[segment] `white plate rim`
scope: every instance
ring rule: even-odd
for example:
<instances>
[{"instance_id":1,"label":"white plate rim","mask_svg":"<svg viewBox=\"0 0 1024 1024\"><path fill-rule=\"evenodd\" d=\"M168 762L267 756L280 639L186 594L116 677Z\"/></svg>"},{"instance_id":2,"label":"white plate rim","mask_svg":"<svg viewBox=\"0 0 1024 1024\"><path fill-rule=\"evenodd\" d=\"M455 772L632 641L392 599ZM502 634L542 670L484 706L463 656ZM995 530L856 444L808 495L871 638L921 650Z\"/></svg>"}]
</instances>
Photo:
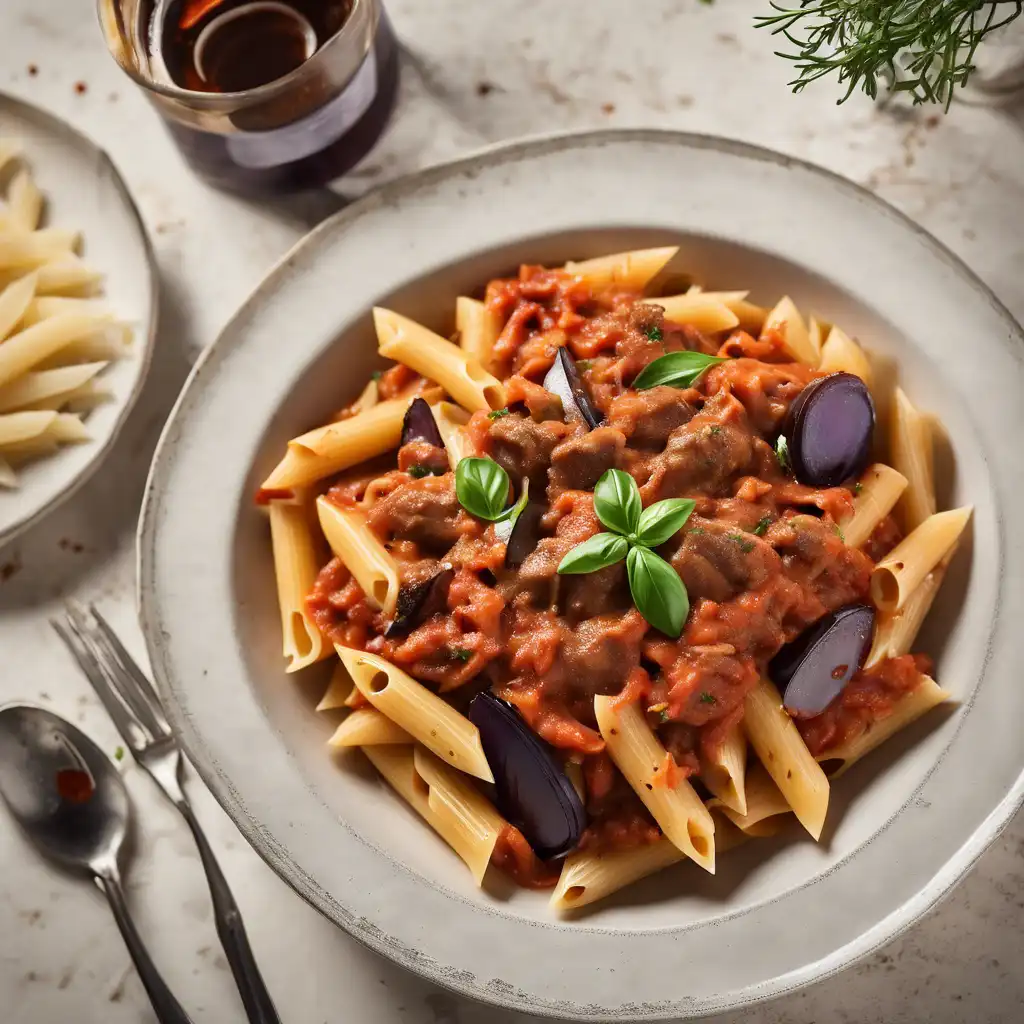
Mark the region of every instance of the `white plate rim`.
<instances>
[{"instance_id":1,"label":"white plate rim","mask_svg":"<svg viewBox=\"0 0 1024 1024\"><path fill-rule=\"evenodd\" d=\"M104 440L88 442L92 446L90 460L64 483L59 495L24 515L0 532L0 549L70 500L96 473L115 445L144 387L151 365L158 323L160 291L155 252L139 208L116 164L107 152L88 136L54 113L7 93L0 93L0 108L6 107L15 110L19 117L35 122L54 135L71 140L99 162L98 174L107 176L135 224L145 257L150 307L148 321L140 326L131 357L139 364L132 389L122 400L114 422ZM57 460L62 455L59 451L52 457Z\"/></svg>"},{"instance_id":2,"label":"white plate rim","mask_svg":"<svg viewBox=\"0 0 1024 1024\"><path fill-rule=\"evenodd\" d=\"M168 703L174 726L186 743L198 773L253 848L299 895L358 941L434 983L494 1006L562 1019L595 1020L673 1020L738 1009L773 999L834 975L898 937L943 899L999 836L1024 802L1024 773L1018 776L1003 798L921 890L852 941L823 958L759 984L730 992L728 997L696 1004L692 1001L656 1005L629 1003L613 1006L525 1003L507 986L486 986L460 977L457 968L437 964L371 926L357 930L348 927L331 912L332 897L323 892L286 857L274 838L260 833L258 824L246 816L231 782L202 757L195 757L195 733L188 714L172 698ZM298 254L320 236L359 216L367 204L389 201L430 182L538 150L631 141L670 143L686 148L711 149L806 172L819 177L901 223L971 289L983 296L1020 345L1024 347L1024 331L998 297L951 249L902 212L857 183L811 162L749 143L716 135L652 128L543 133L489 145L460 158L397 178L328 218L293 246L264 277L195 364L161 435L147 481L137 539L139 611L161 693L167 698L173 691L161 674L160 618L152 598L152 550L155 538L155 506L165 448L192 384L215 354L221 338L230 335L248 307L267 287L278 284ZM892 817L879 828L881 834L892 822ZM955 740L959 726L942 754Z\"/></svg>"}]
</instances>

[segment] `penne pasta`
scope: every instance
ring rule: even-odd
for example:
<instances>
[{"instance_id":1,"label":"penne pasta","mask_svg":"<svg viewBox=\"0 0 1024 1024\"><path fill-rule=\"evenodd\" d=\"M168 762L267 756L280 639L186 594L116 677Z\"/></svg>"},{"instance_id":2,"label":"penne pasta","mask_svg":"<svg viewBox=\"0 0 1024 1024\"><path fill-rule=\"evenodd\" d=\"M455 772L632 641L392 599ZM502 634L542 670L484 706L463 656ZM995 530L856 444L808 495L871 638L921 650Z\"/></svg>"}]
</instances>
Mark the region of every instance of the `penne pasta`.
<instances>
[{"instance_id":1,"label":"penne pasta","mask_svg":"<svg viewBox=\"0 0 1024 1024\"><path fill-rule=\"evenodd\" d=\"M41 322L8 337L0 346L0 387L5 386L19 376L83 337L103 328L107 322L102 318L90 315L64 314Z\"/></svg>"},{"instance_id":2,"label":"penne pasta","mask_svg":"<svg viewBox=\"0 0 1024 1024\"><path fill-rule=\"evenodd\" d=\"M866 355L859 345L837 327L832 326L823 345L819 345L821 356L818 368L824 373L847 372L856 375L870 388L872 381L871 366Z\"/></svg>"},{"instance_id":3,"label":"penne pasta","mask_svg":"<svg viewBox=\"0 0 1024 1024\"><path fill-rule=\"evenodd\" d=\"M775 334L780 339L783 348L794 360L814 367L818 366L821 353L814 345L806 323L791 298L785 295L767 315L762 330L762 338L769 334Z\"/></svg>"},{"instance_id":4,"label":"penne pasta","mask_svg":"<svg viewBox=\"0 0 1024 1024\"><path fill-rule=\"evenodd\" d=\"M735 329L740 323L739 317L726 304L709 293L698 293L657 298L645 300L647 304L657 305L663 307L665 319L673 323L692 326L707 333L713 333ZM743 296L747 293L719 293L728 296Z\"/></svg>"},{"instance_id":5,"label":"penne pasta","mask_svg":"<svg viewBox=\"0 0 1024 1024\"><path fill-rule=\"evenodd\" d=\"M40 295L91 295L96 293L103 280L103 275L74 256L68 255L59 261L47 264L38 268L36 292Z\"/></svg>"},{"instance_id":6,"label":"penne pasta","mask_svg":"<svg viewBox=\"0 0 1024 1024\"><path fill-rule=\"evenodd\" d=\"M110 317L110 312L102 301L92 298L38 295L30 301L22 319L22 325L27 326L63 313L81 313ZM39 271L34 276L38 278Z\"/></svg>"},{"instance_id":7,"label":"penne pasta","mask_svg":"<svg viewBox=\"0 0 1024 1024\"><path fill-rule=\"evenodd\" d=\"M581 278L593 289L613 285L632 290L642 291L657 274L661 272L678 252L678 246L671 246L624 252L579 262L567 262L563 269L568 273Z\"/></svg>"},{"instance_id":8,"label":"penne pasta","mask_svg":"<svg viewBox=\"0 0 1024 1024\"><path fill-rule=\"evenodd\" d=\"M329 746L336 749L391 744L411 744L415 741L407 732L380 712L372 708L362 708L353 711L341 722L328 742Z\"/></svg>"},{"instance_id":9,"label":"penne pasta","mask_svg":"<svg viewBox=\"0 0 1024 1024\"><path fill-rule=\"evenodd\" d=\"M107 365L104 361L70 366L44 371L26 373L0 389L0 413L31 407L40 402L72 394L91 381Z\"/></svg>"},{"instance_id":10,"label":"penne pasta","mask_svg":"<svg viewBox=\"0 0 1024 1024\"><path fill-rule=\"evenodd\" d=\"M10 138L0 137L0 170L6 169L7 164L21 156L22 152L22 147L20 141Z\"/></svg>"},{"instance_id":11,"label":"penne pasta","mask_svg":"<svg viewBox=\"0 0 1024 1024\"><path fill-rule=\"evenodd\" d=\"M918 719L934 707L949 700L951 695L936 684L934 680L922 674L919 685L899 701L888 716L869 723L864 732L848 742L819 754L817 760L824 765L830 779L835 779L844 773L858 761L892 736Z\"/></svg>"},{"instance_id":12,"label":"penne pasta","mask_svg":"<svg viewBox=\"0 0 1024 1024\"><path fill-rule=\"evenodd\" d=\"M438 833L469 867L478 885L482 883L493 850L505 822L484 798L444 765L421 750L405 746L379 745L362 748L365 755L396 792Z\"/></svg>"},{"instance_id":13,"label":"penne pasta","mask_svg":"<svg viewBox=\"0 0 1024 1024\"><path fill-rule=\"evenodd\" d=\"M37 228L42 214L43 197L28 170L21 168L11 181L8 192L8 211L11 226L19 230L30 232Z\"/></svg>"},{"instance_id":14,"label":"penne pasta","mask_svg":"<svg viewBox=\"0 0 1024 1024\"><path fill-rule=\"evenodd\" d=\"M326 691L315 709L320 712L342 709L346 705L346 701L354 691L354 685L343 664L339 661L335 666Z\"/></svg>"},{"instance_id":15,"label":"penne pasta","mask_svg":"<svg viewBox=\"0 0 1024 1024\"><path fill-rule=\"evenodd\" d=\"M492 349L500 333L501 325L498 319L484 303L461 295L456 301L456 328L459 335L459 343L462 349L485 369L489 369Z\"/></svg>"},{"instance_id":16,"label":"penne pasta","mask_svg":"<svg viewBox=\"0 0 1024 1024\"><path fill-rule=\"evenodd\" d=\"M955 548L915 587L901 610L894 612L884 612L877 614L872 646L864 667L871 668L887 658L896 658L909 652L938 592Z\"/></svg>"},{"instance_id":17,"label":"penne pasta","mask_svg":"<svg viewBox=\"0 0 1024 1024\"><path fill-rule=\"evenodd\" d=\"M400 442L403 418L412 399L402 398L382 402L356 415L310 431L290 441L286 455L263 483L263 489L274 491L305 486L396 448Z\"/></svg>"},{"instance_id":18,"label":"penne pasta","mask_svg":"<svg viewBox=\"0 0 1024 1024\"><path fill-rule=\"evenodd\" d=\"M893 402L890 443L890 455L893 466L908 479L908 486L899 505L906 532L913 531L935 513L937 508L934 487L933 446L932 428L928 418L919 412L900 388L896 388Z\"/></svg>"},{"instance_id":19,"label":"penne pasta","mask_svg":"<svg viewBox=\"0 0 1024 1024\"><path fill-rule=\"evenodd\" d=\"M866 543L876 528L891 511L907 486L907 479L890 467L880 463L875 463L867 468L859 480L853 497L854 512L841 519L838 524L846 544L852 547L859 547Z\"/></svg>"},{"instance_id":20,"label":"penne pasta","mask_svg":"<svg viewBox=\"0 0 1024 1024\"><path fill-rule=\"evenodd\" d=\"M376 655L337 646L337 651L355 685L372 706L396 723L444 761L460 770L492 783L493 776L486 760L477 727L445 701L397 667Z\"/></svg>"},{"instance_id":21,"label":"penne pasta","mask_svg":"<svg viewBox=\"0 0 1024 1024\"><path fill-rule=\"evenodd\" d=\"M45 411L33 412L20 412L0 415L0 448L17 445L36 439L47 433L56 421L57 413Z\"/></svg>"},{"instance_id":22,"label":"penne pasta","mask_svg":"<svg viewBox=\"0 0 1024 1024\"><path fill-rule=\"evenodd\" d=\"M565 763L564 768L565 774L569 779L581 802L585 805L586 801L586 789L582 766L581 764L574 760L570 760Z\"/></svg>"},{"instance_id":23,"label":"penne pasta","mask_svg":"<svg viewBox=\"0 0 1024 1024\"><path fill-rule=\"evenodd\" d=\"M971 515L972 507L964 507L934 514L916 528L875 566L871 580L871 596L877 608L883 612L894 612L903 608L915 589L956 545Z\"/></svg>"},{"instance_id":24,"label":"penne pasta","mask_svg":"<svg viewBox=\"0 0 1024 1024\"><path fill-rule=\"evenodd\" d=\"M79 237L77 232L50 228L29 232L14 230L0 231L0 269L29 268L56 261L71 254L78 243Z\"/></svg>"},{"instance_id":25,"label":"penne pasta","mask_svg":"<svg viewBox=\"0 0 1024 1024\"><path fill-rule=\"evenodd\" d=\"M792 813L792 808L762 764L757 763L747 777L746 810L741 813L717 799L710 802L709 807L716 809L740 831L750 837L766 837L774 834L784 825L786 817Z\"/></svg>"},{"instance_id":26,"label":"penne pasta","mask_svg":"<svg viewBox=\"0 0 1024 1024\"><path fill-rule=\"evenodd\" d=\"M307 613L305 600L318 575L318 564L307 506L303 503L273 501L268 504L274 563L283 639L283 654L288 663L286 671L292 674L333 654L332 645L325 639Z\"/></svg>"},{"instance_id":27,"label":"penne pasta","mask_svg":"<svg viewBox=\"0 0 1024 1024\"><path fill-rule=\"evenodd\" d=\"M730 729L711 762L702 766L700 777L709 790L723 805L740 814L746 814L747 800L745 790L746 762L747 758L747 738L741 726L737 725Z\"/></svg>"},{"instance_id":28,"label":"penne pasta","mask_svg":"<svg viewBox=\"0 0 1024 1024\"><path fill-rule=\"evenodd\" d=\"M676 847L706 870L714 874L715 860L714 824L708 811L685 777L675 782L667 775L674 767L671 757L650 728L636 703L618 709L613 698L598 695L594 701L597 724L609 755L645 805L665 835Z\"/></svg>"},{"instance_id":29,"label":"penne pasta","mask_svg":"<svg viewBox=\"0 0 1024 1024\"><path fill-rule=\"evenodd\" d=\"M397 603L399 588L398 564L373 533L360 513L352 510L342 509L325 496L320 496L316 503L320 526L333 553L341 560L363 590L369 601L389 615L393 614Z\"/></svg>"},{"instance_id":30,"label":"penne pasta","mask_svg":"<svg viewBox=\"0 0 1024 1024\"><path fill-rule=\"evenodd\" d=\"M16 280L7 285L0 294L0 340L6 339L24 317L33 299L35 292L38 278L37 274L32 273Z\"/></svg>"},{"instance_id":31,"label":"penne pasta","mask_svg":"<svg viewBox=\"0 0 1024 1024\"><path fill-rule=\"evenodd\" d=\"M781 698L775 686L768 679L762 679L756 688L746 696L744 726L755 753L802 824L816 841L820 838L829 800L828 780L808 750L796 726L783 707Z\"/></svg>"},{"instance_id":32,"label":"penne pasta","mask_svg":"<svg viewBox=\"0 0 1024 1024\"><path fill-rule=\"evenodd\" d=\"M475 450L464 428L470 417L461 407L448 402L438 402L432 409L433 415L444 443L451 469L455 472L461 459L474 455Z\"/></svg>"},{"instance_id":33,"label":"penne pasta","mask_svg":"<svg viewBox=\"0 0 1024 1024\"><path fill-rule=\"evenodd\" d=\"M461 405L472 412L501 408L505 403L504 386L465 351L419 324L390 310L375 306L373 313L378 340L378 350L382 356L400 362L440 385Z\"/></svg>"},{"instance_id":34,"label":"penne pasta","mask_svg":"<svg viewBox=\"0 0 1024 1024\"><path fill-rule=\"evenodd\" d=\"M17 477L13 469L7 461L0 457L0 487L3 487L12 489L18 486Z\"/></svg>"},{"instance_id":35,"label":"penne pasta","mask_svg":"<svg viewBox=\"0 0 1024 1024\"><path fill-rule=\"evenodd\" d=\"M549 902L551 907L559 911L572 910L595 902L647 876L686 859L685 854L666 838L656 842L619 851L601 853L589 850L571 854L566 859L557 883Z\"/></svg>"}]
</instances>

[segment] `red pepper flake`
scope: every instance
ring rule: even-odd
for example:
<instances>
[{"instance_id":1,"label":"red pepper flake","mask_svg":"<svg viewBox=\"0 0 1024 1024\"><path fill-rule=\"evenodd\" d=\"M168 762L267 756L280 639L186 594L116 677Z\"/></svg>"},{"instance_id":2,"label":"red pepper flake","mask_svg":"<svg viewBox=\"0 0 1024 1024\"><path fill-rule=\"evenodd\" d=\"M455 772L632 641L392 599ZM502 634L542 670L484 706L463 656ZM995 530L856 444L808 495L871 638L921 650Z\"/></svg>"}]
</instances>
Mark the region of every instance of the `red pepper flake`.
<instances>
[{"instance_id":1,"label":"red pepper flake","mask_svg":"<svg viewBox=\"0 0 1024 1024\"><path fill-rule=\"evenodd\" d=\"M75 92L80 95L86 93L88 87L86 83L82 81L77 81L74 86Z\"/></svg>"},{"instance_id":2,"label":"red pepper flake","mask_svg":"<svg viewBox=\"0 0 1024 1024\"><path fill-rule=\"evenodd\" d=\"M36 64L32 63L27 66L27 71L29 75L33 77L37 75L39 70Z\"/></svg>"},{"instance_id":3,"label":"red pepper flake","mask_svg":"<svg viewBox=\"0 0 1024 1024\"><path fill-rule=\"evenodd\" d=\"M73 804L81 804L86 802L92 797L94 790L93 781L87 772L76 769L65 769L57 772L56 779L57 790L62 799Z\"/></svg>"}]
</instances>

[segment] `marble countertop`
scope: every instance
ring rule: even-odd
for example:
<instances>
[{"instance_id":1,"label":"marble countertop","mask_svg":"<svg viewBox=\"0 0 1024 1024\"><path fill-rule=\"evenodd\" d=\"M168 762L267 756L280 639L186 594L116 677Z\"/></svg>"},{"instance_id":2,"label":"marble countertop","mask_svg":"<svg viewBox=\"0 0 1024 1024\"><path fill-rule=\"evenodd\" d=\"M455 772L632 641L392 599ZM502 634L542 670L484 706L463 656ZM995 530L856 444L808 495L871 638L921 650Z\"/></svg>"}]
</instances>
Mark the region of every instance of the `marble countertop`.
<instances>
[{"instance_id":1,"label":"marble countertop","mask_svg":"<svg viewBox=\"0 0 1024 1024\"><path fill-rule=\"evenodd\" d=\"M773 41L750 25L767 0L732 0L708 7L695 0L646 0L630 9L616 0L446 0L442 3L390 0L388 7L405 47L400 109L382 144L336 190L353 198L382 181L487 143L530 133L612 126L658 126L729 135L820 163L867 186L932 231L982 276L1018 318L1024 318L1024 137L1017 111L956 104L946 117L931 109L881 109L860 97L839 108L827 83L795 97L785 87L790 68L772 54ZM2 553L0 577L0 700L34 699L71 717L111 750L119 743L112 726L52 634L46 619L65 595L98 601L138 655L143 645L134 618L133 539L142 485L156 436L191 361L279 256L340 201L328 192L260 207L213 192L193 179L148 106L106 54L89 0L4 0L0 23L0 88L50 109L89 133L110 151L136 196L157 250L164 298L156 360L146 391L112 458L73 502ZM767 1024L1014 1022L1024 1016L1024 819L1018 818L965 881L934 913L870 960L808 990L728 1019ZM526 1024L527 1018L466 1003L411 976L354 943L294 896L247 846L194 776L188 786L238 898L271 991L286 1024ZM137 1024L154 1018L100 893L45 866L6 822L0 828L0 1015L6 1024ZM137 848L127 873L131 904L168 980L200 1024L245 1019L214 931L206 887L187 828L136 767L124 766L137 814Z\"/></svg>"}]
</instances>

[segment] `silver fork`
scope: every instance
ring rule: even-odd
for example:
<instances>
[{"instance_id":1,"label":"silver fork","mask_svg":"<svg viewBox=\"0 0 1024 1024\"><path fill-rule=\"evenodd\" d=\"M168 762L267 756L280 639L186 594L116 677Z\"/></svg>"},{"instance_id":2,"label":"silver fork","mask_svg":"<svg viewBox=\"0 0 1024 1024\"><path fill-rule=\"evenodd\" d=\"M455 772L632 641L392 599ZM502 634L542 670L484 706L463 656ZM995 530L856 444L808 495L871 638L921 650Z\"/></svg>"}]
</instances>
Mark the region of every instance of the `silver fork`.
<instances>
[{"instance_id":1,"label":"silver fork","mask_svg":"<svg viewBox=\"0 0 1024 1024\"><path fill-rule=\"evenodd\" d=\"M280 1020L253 956L239 910L213 852L181 786L182 754L153 686L96 608L91 604L87 610L69 602L63 622L55 618L51 622L86 675L134 757L182 814L192 831L210 887L217 931L251 1024L280 1024Z\"/></svg>"}]
</instances>

